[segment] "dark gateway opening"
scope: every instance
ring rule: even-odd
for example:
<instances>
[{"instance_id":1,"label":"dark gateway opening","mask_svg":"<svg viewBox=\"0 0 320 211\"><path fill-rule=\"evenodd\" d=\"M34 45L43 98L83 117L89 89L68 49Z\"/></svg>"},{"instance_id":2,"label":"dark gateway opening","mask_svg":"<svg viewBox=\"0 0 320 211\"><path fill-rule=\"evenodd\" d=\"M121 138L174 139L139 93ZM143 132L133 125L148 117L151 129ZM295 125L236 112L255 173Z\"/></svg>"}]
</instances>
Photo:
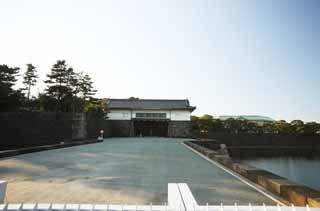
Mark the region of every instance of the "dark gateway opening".
<instances>
[{"instance_id":1,"label":"dark gateway opening","mask_svg":"<svg viewBox=\"0 0 320 211\"><path fill-rule=\"evenodd\" d=\"M168 121L162 120L135 120L134 123L134 135L137 136L148 136L167 137L168 135Z\"/></svg>"}]
</instances>

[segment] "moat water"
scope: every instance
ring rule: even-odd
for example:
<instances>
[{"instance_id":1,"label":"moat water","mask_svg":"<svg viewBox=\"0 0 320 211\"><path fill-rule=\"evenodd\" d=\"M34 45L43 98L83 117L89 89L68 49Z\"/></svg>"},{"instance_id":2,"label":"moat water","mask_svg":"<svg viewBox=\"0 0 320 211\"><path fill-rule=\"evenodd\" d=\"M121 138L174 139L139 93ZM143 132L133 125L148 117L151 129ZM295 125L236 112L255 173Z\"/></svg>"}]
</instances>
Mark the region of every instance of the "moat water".
<instances>
[{"instance_id":1,"label":"moat water","mask_svg":"<svg viewBox=\"0 0 320 211\"><path fill-rule=\"evenodd\" d=\"M252 166L262 169L267 170L276 174L287 178L295 182L300 183L315 189L320 190L320 157L314 156L316 157L307 157L309 158L301 157L274 157L248 158L241 161Z\"/></svg>"}]
</instances>

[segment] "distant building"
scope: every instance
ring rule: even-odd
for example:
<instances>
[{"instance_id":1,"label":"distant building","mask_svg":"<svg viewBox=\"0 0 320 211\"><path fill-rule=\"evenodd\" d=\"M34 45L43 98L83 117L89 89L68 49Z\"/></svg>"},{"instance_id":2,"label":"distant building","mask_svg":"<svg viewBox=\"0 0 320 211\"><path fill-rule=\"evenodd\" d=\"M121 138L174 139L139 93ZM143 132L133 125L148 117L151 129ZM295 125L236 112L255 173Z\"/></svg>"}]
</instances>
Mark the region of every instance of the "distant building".
<instances>
[{"instance_id":1,"label":"distant building","mask_svg":"<svg viewBox=\"0 0 320 211\"><path fill-rule=\"evenodd\" d=\"M255 123L261 126L262 126L266 123L274 122L275 120L271 118L266 116L252 115L225 115L223 116L219 116L218 119L222 120L226 120L230 118L237 119L241 119L246 120L246 121Z\"/></svg>"},{"instance_id":2,"label":"distant building","mask_svg":"<svg viewBox=\"0 0 320 211\"><path fill-rule=\"evenodd\" d=\"M189 100L175 100L153 99L141 99L133 98L131 99L109 99L107 102L108 111L107 118L114 133L113 136L145 136L178 137L188 137L190 132L191 113L195 110L196 107L190 105Z\"/></svg>"}]
</instances>

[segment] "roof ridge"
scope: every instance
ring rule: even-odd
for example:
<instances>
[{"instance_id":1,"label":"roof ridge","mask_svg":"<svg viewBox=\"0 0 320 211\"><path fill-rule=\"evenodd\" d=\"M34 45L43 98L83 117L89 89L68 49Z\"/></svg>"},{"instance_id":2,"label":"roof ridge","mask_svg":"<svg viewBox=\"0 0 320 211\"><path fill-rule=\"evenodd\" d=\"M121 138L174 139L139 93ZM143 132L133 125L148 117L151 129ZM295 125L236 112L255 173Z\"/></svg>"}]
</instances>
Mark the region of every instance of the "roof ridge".
<instances>
[{"instance_id":1,"label":"roof ridge","mask_svg":"<svg viewBox=\"0 0 320 211\"><path fill-rule=\"evenodd\" d=\"M109 98L109 100L130 100L134 101L132 100L141 101L143 100L148 101L188 101L188 99L144 99L146 98L142 99L137 99L121 98Z\"/></svg>"}]
</instances>

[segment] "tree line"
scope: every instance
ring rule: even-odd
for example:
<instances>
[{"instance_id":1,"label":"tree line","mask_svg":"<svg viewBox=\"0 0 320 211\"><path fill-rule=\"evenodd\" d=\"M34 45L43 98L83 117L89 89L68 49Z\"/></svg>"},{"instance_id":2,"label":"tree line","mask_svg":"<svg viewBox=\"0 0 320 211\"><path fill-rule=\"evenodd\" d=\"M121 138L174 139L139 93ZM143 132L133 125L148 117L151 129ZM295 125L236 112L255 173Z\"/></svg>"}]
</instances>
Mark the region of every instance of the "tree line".
<instances>
[{"instance_id":1,"label":"tree line","mask_svg":"<svg viewBox=\"0 0 320 211\"><path fill-rule=\"evenodd\" d=\"M265 121L260 123L253 121L249 121L243 118L231 118L224 120L217 119L210 115L204 115L199 117L195 116L192 116L192 128L194 132L205 134L209 132L225 132L234 134L241 133L264 134L262 133L277 134L286 134L290 133L301 134L319 134L320 130L320 124L316 122L307 122L305 123L301 120L294 120L290 122L286 122L285 120L275 121Z\"/></svg>"},{"instance_id":2,"label":"tree line","mask_svg":"<svg viewBox=\"0 0 320 211\"><path fill-rule=\"evenodd\" d=\"M63 60L58 60L51 68L45 81L46 87L44 91L38 94L38 96L31 96L31 90L36 84L39 79L36 66L30 64L26 64L26 71L20 76L20 67L10 67L4 64L0 66L0 112L13 111L44 111L67 112L77 113L78 112L91 112L102 113L105 105L105 102L101 99L94 98L94 94L98 91L93 88L93 83L91 77L83 72L84 71L77 72ZM15 88L18 77L22 77L24 88Z\"/></svg>"}]
</instances>

